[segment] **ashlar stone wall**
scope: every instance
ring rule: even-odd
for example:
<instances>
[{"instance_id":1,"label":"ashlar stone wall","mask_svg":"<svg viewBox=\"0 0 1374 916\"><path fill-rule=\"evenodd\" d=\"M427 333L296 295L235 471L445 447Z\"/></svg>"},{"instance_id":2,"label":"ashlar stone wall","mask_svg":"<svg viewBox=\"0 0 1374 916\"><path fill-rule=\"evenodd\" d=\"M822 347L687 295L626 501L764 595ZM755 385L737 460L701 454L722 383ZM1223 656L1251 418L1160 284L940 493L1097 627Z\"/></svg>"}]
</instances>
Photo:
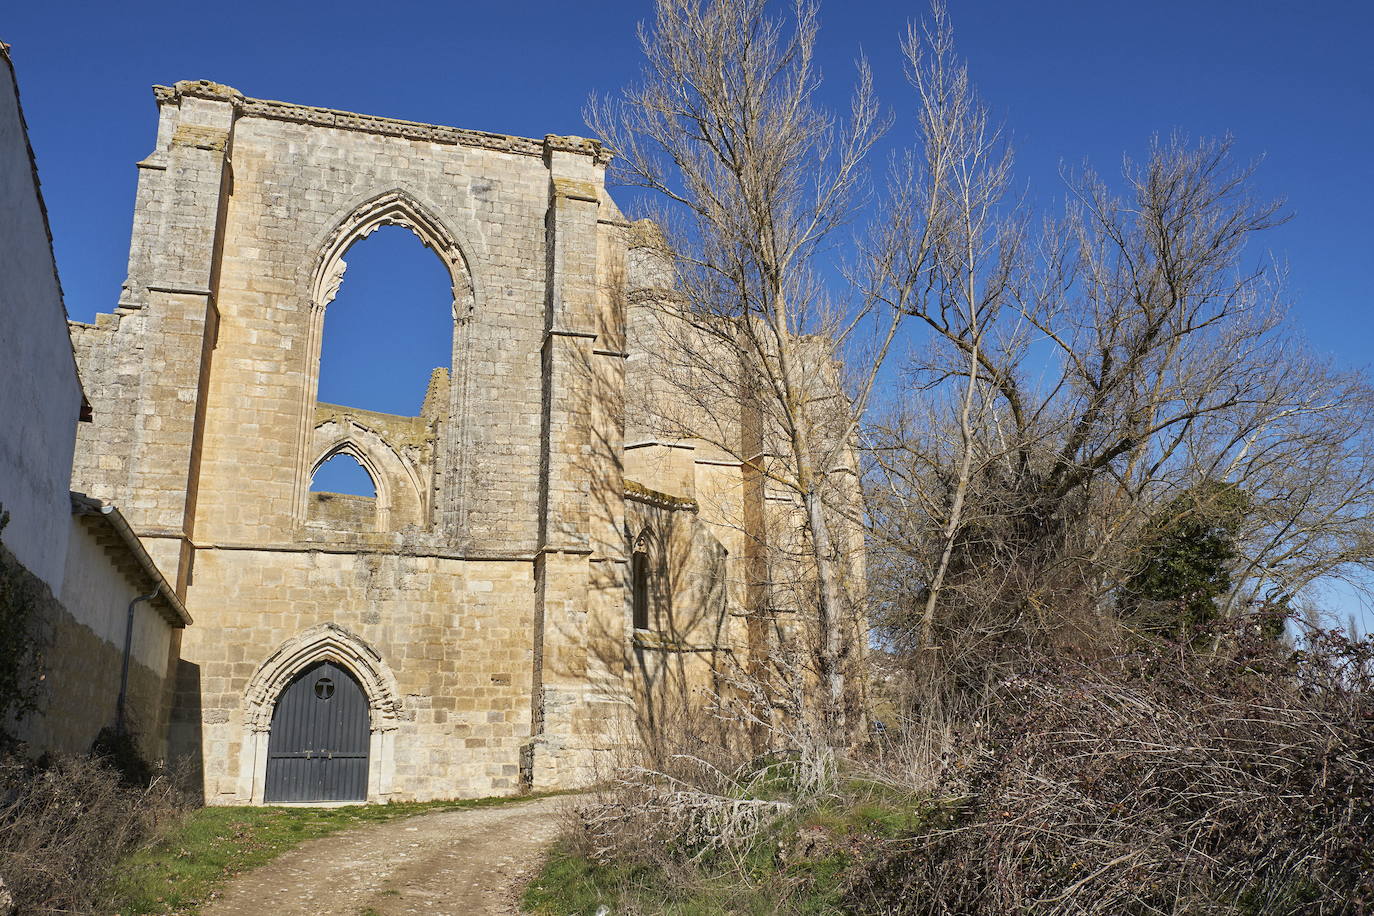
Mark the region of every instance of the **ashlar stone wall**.
<instances>
[{"instance_id":1,"label":"ashlar stone wall","mask_svg":"<svg viewBox=\"0 0 1374 916\"><path fill-rule=\"evenodd\" d=\"M93 496L117 500L197 621L183 640L171 744L199 760L207 800L220 803L261 802L273 705L293 676L317 660L332 659L359 679L370 707L370 800L467 796L583 784L633 736L647 670L688 643L741 641L727 609L745 550L730 554L744 486L738 460L662 468L630 456L644 443L626 441L626 367L634 358L625 319L636 290L656 282L633 258L633 232L603 188L607 157L597 143L574 137L519 138L246 98L229 87L204 81L157 88L158 139L140 169L128 276L115 311L72 329L80 367L96 413L79 441L76 473ZM397 417L317 402L322 321L345 275L348 246L382 225L404 225L435 250L453 278L453 360L446 374L433 378L420 417ZM631 546L648 510L661 530L680 529L675 614L701 623L662 640L633 632L625 584ZM339 452L356 456L378 485L375 504L325 505L308 490L315 469ZM711 664L710 653L692 652L694 671Z\"/></svg>"}]
</instances>

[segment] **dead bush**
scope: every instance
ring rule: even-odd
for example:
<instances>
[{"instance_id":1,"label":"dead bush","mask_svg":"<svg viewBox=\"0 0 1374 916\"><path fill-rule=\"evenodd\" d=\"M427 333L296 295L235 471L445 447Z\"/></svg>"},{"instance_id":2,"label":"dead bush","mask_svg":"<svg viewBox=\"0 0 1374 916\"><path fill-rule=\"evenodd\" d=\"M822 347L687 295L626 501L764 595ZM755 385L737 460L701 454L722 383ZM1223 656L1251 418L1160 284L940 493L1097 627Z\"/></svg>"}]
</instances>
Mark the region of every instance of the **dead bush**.
<instances>
[{"instance_id":1,"label":"dead bush","mask_svg":"<svg viewBox=\"0 0 1374 916\"><path fill-rule=\"evenodd\" d=\"M802 773L813 770L794 754L755 754L748 727L759 723L759 717L745 710L748 698L731 689L728 699L697 694L693 702L679 704L667 715L659 715L651 727L641 723L637 740L627 742L601 776L599 792L577 809L569 839L574 839L580 852L599 862L635 863L673 869L713 853L733 855L745 849L793 806L777 788L784 783L792 789Z\"/></svg>"},{"instance_id":2,"label":"dead bush","mask_svg":"<svg viewBox=\"0 0 1374 916\"><path fill-rule=\"evenodd\" d=\"M100 758L65 756L48 759L42 766L20 758L0 759L0 876L23 914L102 912L102 892L121 857L181 818L188 802L167 772L155 769L146 784L132 784Z\"/></svg>"},{"instance_id":3,"label":"dead bush","mask_svg":"<svg viewBox=\"0 0 1374 916\"><path fill-rule=\"evenodd\" d=\"M597 802L580 810L583 831L590 840L590 854L599 860L633 861L649 859L694 860L716 851L735 855L751 846L771 825L794 809L790 801L757 797L759 784L769 779L773 766L765 766L750 772L701 772L698 778L690 781L657 771L634 767L622 771ZM683 765L705 771L714 769L704 761L684 758ZM703 782L717 787L713 790L699 788Z\"/></svg>"},{"instance_id":4,"label":"dead bush","mask_svg":"<svg viewBox=\"0 0 1374 916\"><path fill-rule=\"evenodd\" d=\"M1067 662L1050 657L1028 662L988 693L974 720L945 751L937 792L956 816L952 826L885 845L851 876L851 906L856 912L925 914L1083 913L1102 914L1237 914L1369 913L1374 902L1374 645L1325 631L1312 631L1296 651L1253 629L1214 634L1207 649L1155 645L1109 659Z\"/></svg>"}]
</instances>

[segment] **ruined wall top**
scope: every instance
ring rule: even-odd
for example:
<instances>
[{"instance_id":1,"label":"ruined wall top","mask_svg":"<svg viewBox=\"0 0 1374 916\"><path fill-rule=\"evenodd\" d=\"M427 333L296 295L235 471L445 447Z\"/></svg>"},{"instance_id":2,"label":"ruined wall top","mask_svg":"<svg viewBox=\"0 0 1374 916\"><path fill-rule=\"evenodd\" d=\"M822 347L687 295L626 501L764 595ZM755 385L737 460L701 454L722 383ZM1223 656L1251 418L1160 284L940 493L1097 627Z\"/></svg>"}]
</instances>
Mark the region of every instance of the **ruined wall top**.
<instances>
[{"instance_id":1,"label":"ruined wall top","mask_svg":"<svg viewBox=\"0 0 1374 916\"><path fill-rule=\"evenodd\" d=\"M546 135L542 140L363 114L284 102L251 98L226 85L207 80L183 80L171 86L154 85L153 90L159 104L179 103L182 98L199 98L231 102L239 117L259 117L327 127L506 152L544 158L555 151L589 156L602 166L610 162L611 154L597 141L575 136Z\"/></svg>"}]
</instances>

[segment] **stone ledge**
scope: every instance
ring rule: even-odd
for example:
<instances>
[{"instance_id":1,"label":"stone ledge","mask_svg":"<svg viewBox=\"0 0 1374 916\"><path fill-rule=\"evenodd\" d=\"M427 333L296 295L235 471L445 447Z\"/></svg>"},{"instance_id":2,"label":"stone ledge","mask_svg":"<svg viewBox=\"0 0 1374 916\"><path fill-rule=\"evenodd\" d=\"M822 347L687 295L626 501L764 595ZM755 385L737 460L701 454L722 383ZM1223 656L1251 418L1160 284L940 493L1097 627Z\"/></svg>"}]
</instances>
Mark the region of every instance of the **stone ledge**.
<instances>
[{"instance_id":1,"label":"stone ledge","mask_svg":"<svg viewBox=\"0 0 1374 916\"><path fill-rule=\"evenodd\" d=\"M412 544L397 544L391 541L384 545L299 540L288 542L239 543L231 542L192 542L197 551L219 551L281 553L315 553L361 555L382 555L418 559L442 559L478 562L534 563L536 553L513 553L490 552Z\"/></svg>"},{"instance_id":2,"label":"stone ledge","mask_svg":"<svg viewBox=\"0 0 1374 916\"><path fill-rule=\"evenodd\" d=\"M626 499L632 500L672 510L698 511L699 505L696 500L668 494L657 491L631 480L626 479L624 483L624 495Z\"/></svg>"},{"instance_id":3,"label":"stone ledge","mask_svg":"<svg viewBox=\"0 0 1374 916\"><path fill-rule=\"evenodd\" d=\"M206 80L178 81L173 87L154 85L153 90L159 104L179 103L183 97L205 98L232 102L240 117L257 117L476 148L543 158L555 151L587 156L603 166L610 161L610 154L599 141L573 136L547 135L543 140L459 128L278 101L245 97L232 87Z\"/></svg>"},{"instance_id":4,"label":"stone ledge","mask_svg":"<svg viewBox=\"0 0 1374 916\"><path fill-rule=\"evenodd\" d=\"M669 653L710 653L714 652L729 653L733 652L732 647L707 644L692 644L660 631L649 629L635 629L631 640L634 647Z\"/></svg>"},{"instance_id":5,"label":"stone ledge","mask_svg":"<svg viewBox=\"0 0 1374 916\"><path fill-rule=\"evenodd\" d=\"M172 87L156 85L152 88L158 102L179 102L182 97L190 97L232 101L244 99L243 94L232 87L208 80L184 80L176 82Z\"/></svg>"},{"instance_id":6,"label":"stone ledge","mask_svg":"<svg viewBox=\"0 0 1374 916\"><path fill-rule=\"evenodd\" d=\"M434 436L433 420L424 416L412 416L392 414L317 401L314 413L314 429L333 421L346 424L352 423L372 431L398 451L407 447L421 447L431 442Z\"/></svg>"}]
</instances>

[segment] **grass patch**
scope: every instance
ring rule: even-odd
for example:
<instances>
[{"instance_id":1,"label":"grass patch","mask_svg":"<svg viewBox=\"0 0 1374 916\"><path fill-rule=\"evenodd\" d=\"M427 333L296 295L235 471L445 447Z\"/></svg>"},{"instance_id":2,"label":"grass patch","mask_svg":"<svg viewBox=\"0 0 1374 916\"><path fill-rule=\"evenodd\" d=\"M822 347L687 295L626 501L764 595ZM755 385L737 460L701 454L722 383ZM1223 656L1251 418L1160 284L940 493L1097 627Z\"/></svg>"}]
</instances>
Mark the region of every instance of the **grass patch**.
<instances>
[{"instance_id":1,"label":"grass patch","mask_svg":"<svg viewBox=\"0 0 1374 916\"><path fill-rule=\"evenodd\" d=\"M160 841L124 859L111 889L113 911L124 916L139 914L191 914L231 877L262 865L304 841L354 827L443 811L487 807L531 800L559 793L536 794L468 800L350 806L331 808L301 807L204 807L191 812L177 829Z\"/></svg>"},{"instance_id":2,"label":"grass patch","mask_svg":"<svg viewBox=\"0 0 1374 916\"><path fill-rule=\"evenodd\" d=\"M950 820L950 804L860 780L848 780L841 794L830 795L780 821L737 854L711 853L689 863L663 851L646 850L630 862L598 863L583 854L584 845L573 836L555 845L539 874L526 888L522 901L525 911L542 916L594 916L603 905L613 913L625 911L674 916L830 916L847 912L855 875L875 850L894 839L919 835Z\"/></svg>"},{"instance_id":3,"label":"grass patch","mask_svg":"<svg viewBox=\"0 0 1374 916\"><path fill-rule=\"evenodd\" d=\"M595 916L603 905L613 913L627 910L673 916L776 916L781 913L790 914L836 912L798 908L780 909L776 890L741 882L732 875L671 875L661 868L650 866L623 867L599 865L573 850L568 844L556 844L539 875L526 887L521 901L523 911L544 916Z\"/></svg>"},{"instance_id":4,"label":"grass patch","mask_svg":"<svg viewBox=\"0 0 1374 916\"><path fill-rule=\"evenodd\" d=\"M554 853L537 879L526 887L522 901L523 911L541 916L595 916L604 904L613 913L625 911L674 916L831 916L842 913L829 890L815 890L796 875L774 875L779 881L746 881L736 874L695 872L688 875L657 868L625 869L601 866L563 848Z\"/></svg>"},{"instance_id":5,"label":"grass patch","mask_svg":"<svg viewBox=\"0 0 1374 916\"><path fill-rule=\"evenodd\" d=\"M600 905L613 903L617 895L617 887L624 882L624 875L615 874L618 870L599 866L587 858L576 853L563 843L558 843L551 851L541 871L525 888L522 899L523 908L529 912L571 914L594 913Z\"/></svg>"},{"instance_id":6,"label":"grass patch","mask_svg":"<svg viewBox=\"0 0 1374 916\"><path fill-rule=\"evenodd\" d=\"M777 837L762 841L734 864L709 858L697 864L680 863L670 866L643 863L631 866L607 865L594 862L567 843L556 844L536 878L526 886L522 900L523 911L541 916L594 916L604 904L612 913L624 911L651 913L669 916L830 916L844 912L839 906L836 880L848 862L843 855L831 855L815 860L784 865L777 860Z\"/></svg>"}]
</instances>

